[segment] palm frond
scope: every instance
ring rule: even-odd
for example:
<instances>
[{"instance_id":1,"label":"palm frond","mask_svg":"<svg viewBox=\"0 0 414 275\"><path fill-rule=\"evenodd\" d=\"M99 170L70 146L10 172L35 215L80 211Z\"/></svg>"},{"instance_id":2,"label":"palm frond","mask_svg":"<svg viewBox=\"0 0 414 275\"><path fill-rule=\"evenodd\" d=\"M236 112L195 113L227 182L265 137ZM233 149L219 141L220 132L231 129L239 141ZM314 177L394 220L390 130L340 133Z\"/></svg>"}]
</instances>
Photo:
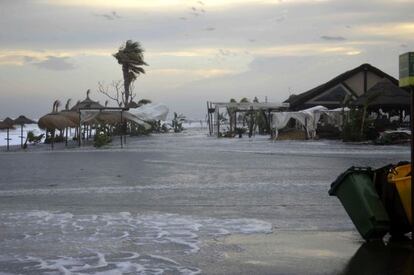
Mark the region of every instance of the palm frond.
<instances>
[{"instance_id":1,"label":"palm frond","mask_svg":"<svg viewBox=\"0 0 414 275\"><path fill-rule=\"evenodd\" d=\"M69 110L69 106L71 101L71 99L69 98L66 103L65 106L65 110Z\"/></svg>"},{"instance_id":2,"label":"palm frond","mask_svg":"<svg viewBox=\"0 0 414 275\"><path fill-rule=\"evenodd\" d=\"M130 67L131 71L132 71L137 74L145 74L145 70L141 67L132 66Z\"/></svg>"}]
</instances>

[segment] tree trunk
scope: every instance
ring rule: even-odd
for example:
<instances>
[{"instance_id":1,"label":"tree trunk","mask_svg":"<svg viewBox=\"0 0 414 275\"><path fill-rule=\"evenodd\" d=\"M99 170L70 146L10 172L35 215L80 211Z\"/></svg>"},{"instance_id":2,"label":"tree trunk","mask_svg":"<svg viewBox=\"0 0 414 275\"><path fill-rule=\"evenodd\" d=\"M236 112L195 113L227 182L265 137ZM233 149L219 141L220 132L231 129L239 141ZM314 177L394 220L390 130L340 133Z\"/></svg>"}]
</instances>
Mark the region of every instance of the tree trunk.
<instances>
[{"instance_id":1,"label":"tree trunk","mask_svg":"<svg viewBox=\"0 0 414 275\"><path fill-rule=\"evenodd\" d=\"M130 81L128 73L128 66L126 65L122 65L123 76L124 80L125 100L124 104L125 108L127 106L129 102L130 92L129 90L130 86Z\"/></svg>"},{"instance_id":2,"label":"tree trunk","mask_svg":"<svg viewBox=\"0 0 414 275\"><path fill-rule=\"evenodd\" d=\"M364 106L362 118L360 133L360 138L362 139L363 134L364 130L365 119L367 111L367 106Z\"/></svg>"}]
</instances>

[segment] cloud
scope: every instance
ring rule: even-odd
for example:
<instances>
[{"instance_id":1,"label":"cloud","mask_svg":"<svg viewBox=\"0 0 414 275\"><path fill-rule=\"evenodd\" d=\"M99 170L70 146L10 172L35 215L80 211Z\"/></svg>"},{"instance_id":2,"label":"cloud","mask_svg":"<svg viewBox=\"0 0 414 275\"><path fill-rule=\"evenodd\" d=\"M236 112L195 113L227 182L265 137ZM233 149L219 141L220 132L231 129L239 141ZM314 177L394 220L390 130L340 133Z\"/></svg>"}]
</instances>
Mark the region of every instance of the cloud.
<instances>
[{"instance_id":1,"label":"cloud","mask_svg":"<svg viewBox=\"0 0 414 275\"><path fill-rule=\"evenodd\" d=\"M329 41L344 41L347 39L341 36L330 36L324 35L320 37L322 40Z\"/></svg>"},{"instance_id":2,"label":"cloud","mask_svg":"<svg viewBox=\"0 0 414 275\"><path fill-rule=\"evenodd\" d=\"M150 0L152 1L144 0L125 0L121 1L117 0L91 0L87 1L81 0L37 0L38 2L53 5L76 6L89 7L87 6L98 7L115 7L119 8L152 9L167 8L171 9L173 7L180 7L187 5L195 4L193 0ZM259 1L255 0L207 0L195 2L200 6L219 7L230 7L233 5L267 5L265 4L276 5L284 4L319 3L327 2L330 0L287 0L283 1L277 0L263 0Z\"/></svg>"},{"instance_id":3,"label":"cloud","mask_svg":"<svg viewBox=\"0 0 414 275\"><path fill-rule=\"evenodd\" d=\"M168 75L172 76L171 75L175 76L180 75L184 76L188 78L191 74L199 79L218 77L227 75L231 75L239 73L238 71L228 69L212 68L208 68L206 69L195 69L197 70L191 69L159 69L151 70L151 73L163 76Z\"/></svg>"},{"instance_id":4,"label":"cloud","mask_svg":"<svg viewBox=\"0 0 414 275\"><path fill-rule=\"evenodd\" d=\"M58 71L64 71L71 70L75 69L75 66L71 63L68 62L69 57L64 57L48 56L46 60L40 62L32 63L33 65L43 69Z\"/></svg>"},{"instance_id":5,"label":"cloud","mask_svg":"<svg viewBox=\"0 0 414 275\"><path fill-rule=\"evenodd\" d=\"M364 26L356 30L357 33L363 35L375 36L383 38L409 38L413 37L414 33L414 22L392 22L394 23L380 24L373 24L368 26Z\"/></svg>"},{"instance_id":6,"label":"cloud","mask_svg":"<svg viewBox=\"0 0 414 275\"><path fill-rule=\"evenodd\" d=\"M112 50L110 49L85 48L81 49L77 49L69 50L65 49L57 50L45 50L41 51L25 50L12 50L0 49L0 65L11 65L20 66L28 64L38 63L42 63L49 60L51 56L62 60L72 57L89 56L111 56Z\"/></svg>"},{"instance_id":7,"label":"cloud","mask_svg":"<svg viewBox=\"0 0 414 275\"><path fill-rule=\"evenodd\" d=\"M111 11L113 12L102 14L94 14L94 16L99 17L101 17L111 21L114 20L122 18L123 17L119 15L116 11Z\"/></svg>"}]
</instances>

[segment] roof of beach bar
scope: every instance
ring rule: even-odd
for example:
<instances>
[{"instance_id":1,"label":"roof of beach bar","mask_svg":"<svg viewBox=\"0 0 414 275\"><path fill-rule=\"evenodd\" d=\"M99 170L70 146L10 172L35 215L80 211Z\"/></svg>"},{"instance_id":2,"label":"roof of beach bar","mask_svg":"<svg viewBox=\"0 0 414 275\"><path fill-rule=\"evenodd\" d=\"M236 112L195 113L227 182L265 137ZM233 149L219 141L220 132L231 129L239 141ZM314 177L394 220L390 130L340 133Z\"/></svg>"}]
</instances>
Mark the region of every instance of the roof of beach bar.
<instances>
[{"instance_id":1,"label":"roof of beach bar","mask_svg":"<svg viewBox=\"0 0 414 275\"><path fill-rule=\"evenodd\" d=\"M410 109L410 94L396 85L386 79L384 79L376 84L363 95L356 100L351 104L354 106L362 106L367 105L369 109Z\"/></svg>"}]
</instances>

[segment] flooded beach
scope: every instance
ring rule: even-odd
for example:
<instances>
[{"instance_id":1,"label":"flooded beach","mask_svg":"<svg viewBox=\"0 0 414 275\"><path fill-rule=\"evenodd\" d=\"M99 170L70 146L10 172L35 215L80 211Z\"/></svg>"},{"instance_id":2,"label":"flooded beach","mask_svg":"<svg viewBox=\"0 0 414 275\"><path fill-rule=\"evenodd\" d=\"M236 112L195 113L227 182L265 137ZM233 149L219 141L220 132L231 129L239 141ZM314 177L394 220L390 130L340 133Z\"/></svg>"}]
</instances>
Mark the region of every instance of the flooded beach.
<instances>
[{"instance_id":1,"label":"flooded beach","mask_svg":"<svg viewBox=\"0 0 414 275\"><path fill-rule=\"evenodd\" d=\"M380 146L349 144L333 141L272 141L265 137L234 139L219 139L206 136L205 129L191 129L182 133L129 138L123 150L116 141L110 146L99 150L89 147L65 149L57 147L53 152L46 145L27 152L0 153L1 166L0 195L0 272L8 274L185 274L250 274L254 271L261 274L337 274L349 270L349 262L363 242L337 198L327 196L330 183L342 172L351 166L367 166L378 167L409 159L409 148L405 146Z\"/></svg>"}]
</instances>

